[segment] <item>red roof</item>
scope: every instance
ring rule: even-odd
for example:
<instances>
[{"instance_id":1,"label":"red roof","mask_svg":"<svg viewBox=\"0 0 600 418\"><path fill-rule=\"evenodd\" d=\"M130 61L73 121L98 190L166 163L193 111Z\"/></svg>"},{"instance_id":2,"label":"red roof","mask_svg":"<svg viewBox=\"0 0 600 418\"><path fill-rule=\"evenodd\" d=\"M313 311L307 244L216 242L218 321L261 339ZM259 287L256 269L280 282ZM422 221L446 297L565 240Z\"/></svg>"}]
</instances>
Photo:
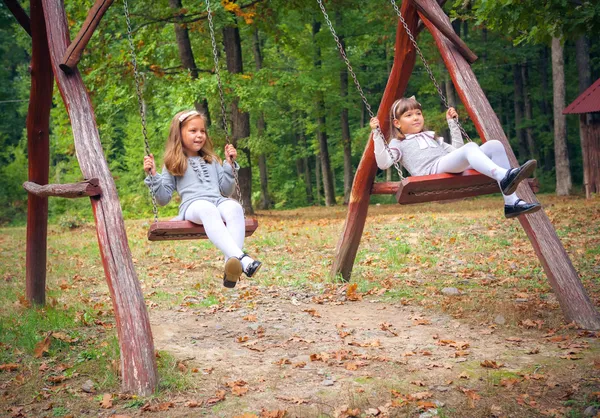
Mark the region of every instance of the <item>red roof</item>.
<instances>
[{"instance_id":1,"label":"red roof","mask_svg":"<svg viewBox=\"0 0 600 418\"><path fill-rule=\"evenodd\" d=\"M577 114L595 112L600 112L600 79L599 79L580 95L568 106L563 110L563 114Z\"/></svg>"}]
</instances>

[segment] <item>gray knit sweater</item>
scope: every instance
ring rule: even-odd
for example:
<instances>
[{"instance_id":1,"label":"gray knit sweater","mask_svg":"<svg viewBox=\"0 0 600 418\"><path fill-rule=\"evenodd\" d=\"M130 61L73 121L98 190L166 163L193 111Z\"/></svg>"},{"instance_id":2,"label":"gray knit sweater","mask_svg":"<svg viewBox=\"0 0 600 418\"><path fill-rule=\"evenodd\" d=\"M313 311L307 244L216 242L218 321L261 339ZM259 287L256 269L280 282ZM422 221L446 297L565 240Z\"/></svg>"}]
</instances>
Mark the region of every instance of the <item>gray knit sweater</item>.
<instances>
[{"instance_id":1,"label":"gray knit sweater","mask_svg":"<svg viewBox=\"0 0 600 418\"><path fill-rule=\"evenodd\" d=\"M164 166L162 172L152 176L147 176L144 182L149 187L153 184L154 194L159 205L163 206L170 202L174 190L181 196L181 203L179 207L179 213L175 220L184 220L186 210L194 200L206 200L218 205L233 193L235 184L232 167L227 161L222 164L215 160L210 164L200 157L189 157L186 171L183 176L173 176ZM234 163L235 169L239 171L239 165ZM192 167L195 163L198 173Z\"/></svg>"},{"instance_id":2,"label":"gray knit sweater","mask_svg":"<svg viewBox=\"0 0 600 418\"><path fill-rule=\"evenodd\" d=\"M464 145L463 139L457 123L454 119L447 120L451 135L452 145L445 143L442 137L435 137L434 132L430 131L426 131L416 134L408 134L404 140L395 139L390 140L389 147L393 155L393 159L385 149L384 144L385 139L382 135L380 130L373 130L374 151L377 164L380 169L386 169L393 165L394 162L399 162L413 176L417 176L433 174L437 173L437 163L439 159L456 149Z\"/></svg>"}]
</instances>

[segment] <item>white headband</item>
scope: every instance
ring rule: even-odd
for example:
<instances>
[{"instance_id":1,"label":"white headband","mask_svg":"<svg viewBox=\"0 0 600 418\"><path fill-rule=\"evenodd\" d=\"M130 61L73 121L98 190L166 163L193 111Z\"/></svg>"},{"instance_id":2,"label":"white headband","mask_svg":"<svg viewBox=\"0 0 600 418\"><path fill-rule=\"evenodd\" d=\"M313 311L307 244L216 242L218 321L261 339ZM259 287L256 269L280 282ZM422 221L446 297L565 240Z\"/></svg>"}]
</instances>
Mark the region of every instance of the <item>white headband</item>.
<instances>
[{"instance_id":1,"label":"white headband","mask_svg":"<svg viewBox=\"0 0 600 418\"><path fill-rule=\"evenodd\" d=\"M184 120L193 115L200 115L200 113L199 112L195 110L191 110L180 115L178 119L181 124Z\"/></svg>"},{"instance_id":2,"label":"white headband","mask_svg":"<svg viewBox=\"0 0 600 418\"><path fill-rule=\"evenodd\" d=\"M401 100L397 100L392 108L392 115L394 119L396 118L396 114L397 106L399 105L400 101ZM414 95L408 98L409 99L414 99L416 102L416 99ZM417 102L419 105L421 104L417 101Z\"/></svg>"}]
</instances>

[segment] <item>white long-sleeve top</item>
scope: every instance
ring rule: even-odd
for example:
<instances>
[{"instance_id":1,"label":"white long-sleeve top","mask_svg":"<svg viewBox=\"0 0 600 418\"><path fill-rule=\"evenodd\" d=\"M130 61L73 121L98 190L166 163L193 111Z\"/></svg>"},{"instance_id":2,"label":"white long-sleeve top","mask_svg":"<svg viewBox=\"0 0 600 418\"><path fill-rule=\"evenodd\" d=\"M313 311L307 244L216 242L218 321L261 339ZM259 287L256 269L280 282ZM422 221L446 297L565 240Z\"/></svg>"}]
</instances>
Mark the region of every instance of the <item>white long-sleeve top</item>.
<instances>
[{"instance_id":1,"label":"white long-sleeve top","mask_svg":"<svg viewBox=\"0 0 600 418\"><path fill-rule=\"evenodd\" d=\"M384 143L385 139L379 130L373 130L374 151L377 164L379 168L383 170L388 168L398 161L413 176L417 176L433 174L437 173L437 163L440 158L460 147L464 145L464 141L457 123L454 119L448 119L447 122L450 130L452 145L445 143L442 137L435 137L434 131L425 131L415 134L408 134L404 139L400 140L395 138L390 141L389 146L392 156L386 151Z\"/></svg>"}]
</instances>

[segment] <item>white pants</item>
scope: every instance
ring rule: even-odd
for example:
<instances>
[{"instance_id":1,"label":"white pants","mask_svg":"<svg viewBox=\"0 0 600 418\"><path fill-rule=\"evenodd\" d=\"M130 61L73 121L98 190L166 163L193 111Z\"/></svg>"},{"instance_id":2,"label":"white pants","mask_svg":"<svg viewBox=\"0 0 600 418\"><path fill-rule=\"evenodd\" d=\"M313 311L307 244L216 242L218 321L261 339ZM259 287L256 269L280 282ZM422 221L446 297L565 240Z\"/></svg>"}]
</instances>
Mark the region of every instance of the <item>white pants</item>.
<instances>
[{"instance_id":1,"label":"white pants","mask_svg":"<svg viewBox=\"0 0 600 418\"><path fill-rule=\"evenodd\" d=\"M243 253L242 248L243 248L245 233L245 223L243 210L240 204L233 200L226 200L217 206L210 202L203 200L196 200L190 204L185 213L186 220L197 223L202 223L209 239L227 258L234 257L240 257Z\"/></svg>"},{"instance_id":2,"label":"white pants","mask_svg":"<svg viewBox=\"0 0 600 418\"><path fill-rule=\"evenodd\" d=\"M504 147L500 141L495 140L491 140L484 143L480 146L476 143L470 142L446 155L438 160L437 170L436 174L447 173L459 173L472 168L485 175L494 179L499 182L503 179L507 172L511 167ZM507 204L514 204L518 199L517 195L514 193L508 196L504 195L504 199Z\"/></svg>"}]
</instances>

